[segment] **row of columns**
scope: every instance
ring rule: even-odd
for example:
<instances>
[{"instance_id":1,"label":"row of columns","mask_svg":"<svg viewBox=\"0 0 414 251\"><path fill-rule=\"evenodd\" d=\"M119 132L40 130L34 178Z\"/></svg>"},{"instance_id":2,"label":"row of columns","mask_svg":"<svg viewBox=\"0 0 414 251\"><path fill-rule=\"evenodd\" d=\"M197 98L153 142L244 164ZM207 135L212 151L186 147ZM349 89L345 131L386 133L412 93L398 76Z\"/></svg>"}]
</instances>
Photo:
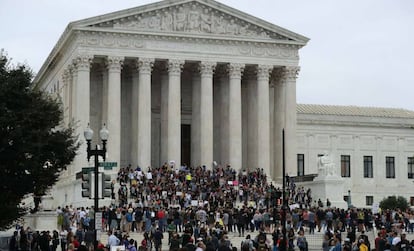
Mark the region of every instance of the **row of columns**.
<instances>
[{"instance_id":1,"label":"row of columns","mask_svg":"<svg viewBox=\"0 0 414 251\"><path fill-rule=\"evenodd\" d=\"M191 155L194 162L209 167L213 164L213 78L216 62L204 61L199 63L198 72L193 76L192 124L192 132ZM181 73L185 60L171 59L166 62L167 73L161 77L161 91L162 95L161 106L161 155L162 161L170 161L174 160L177 165L181 163ZM151 76L154 63L154 58L139 58L136 62L136 72L133 76L132 99L132 111L138 111L132 114L132 142L137 142L131 146L131 156L136 156L136 164L144 168L151 165ZM115 161L120 163L121 140L121 73L123 58L108 56L106 60L107 74L103 89L103 98L108 97L103 103L103 112L102 119L106 121L110 136L108 143L108 161ZM90 120L90 68L93 56L83 55L75 58L64 74L67 103L70 117L78 120L77 131L80 136ZM228 161L234 169L238 170L242 169L242 145L249 142L242 142L242 105L241 82L245 64L231 63L227 65L228 79L228 119L226 123L228 135L227 144ZM270 174L271 150L269 85L270 75L274 67L270 65L258 65L256 69L257 93L256 125L257 145L257 167L261 167ZM275 112L276 116L274 130L279 131L286 127L286 138L296 138L296 93L295 84L298 67L284 67L279 69L279 83L275 89ZM287 148L287 161L293 164L296 160L295 146L292 142ZM281 144L275 144L275 159L281 159ZM78 158L86 159L84 151L79 151ZM280 162L275 168L281 170ZM275 136L275 141L280 136Z\"/></svg>"}]
</instances>

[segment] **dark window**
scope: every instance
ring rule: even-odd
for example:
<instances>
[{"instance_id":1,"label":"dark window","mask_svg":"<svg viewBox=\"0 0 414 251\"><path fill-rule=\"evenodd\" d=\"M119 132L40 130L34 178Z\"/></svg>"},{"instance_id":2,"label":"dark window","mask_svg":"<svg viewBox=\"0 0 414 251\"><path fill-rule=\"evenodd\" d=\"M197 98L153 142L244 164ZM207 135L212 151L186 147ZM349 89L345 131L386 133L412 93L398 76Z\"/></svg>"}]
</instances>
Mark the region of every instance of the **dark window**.
<instances>
[{"instance_id":1,"label":"dark window","mask_svg":"<svg viewBox=\"0 0 414 251\"><path fill-rule=\"evenodd\" d=\"M350 155L341 155L341 176L344 177L351 177L350 171L351 166L350 165Z\"/></svg>"},{"instance_id":2,"label":"dark window","mask_svg":"<svg viewBox=\"0 0 414 251\"><path fill-rule=\"evenodd\" d=\"M372 206L373 204L373 196L366 196L366 206Z\"/></svg>"},{"instance_id":3,"label":"dark window","mask_svg":"<svg viewBox=\"0 0 414 251\"><path fill-rule=\"evenodd\" d=\"M394 157L388 157L387 155L386 160L386 178L395 178L395 162Z\"/></svg>"},{"instance_id":4,"label":"dark window","mask_svg":"<svg viewBox=\"0 0 414 251\"><path fill-rule=\"evenodd\" d=\"M373 178L373 160L372 156L364 156L364 178Z\"/></svg>"},{"instance_id":5,"label":"dark window","mask_svg":"<svg viewBox=\"0 0 414 251\"><path fill-rule=\"evenodd\" d=\"M297 154L297 176L302 176L306 173L304 173L305 167L304 158L304 154Z\"/></svg>"},{"instance_id":6,"label":"dark window","mask_svg":"<svg viewBox=\"0 0 414 251\"><path fill-rule=\"evenodd\" d=\"M410 179L414 179L414 157L408 157L408 178Z\"/></svg>"},{"instance_id":7,"label":"dark window","mask_svg":"<svg viewBox=\"0 0 414 251\"><path fill-rule=\"evenodd\" d=\"M414 197L410 197L410 206L414 206Z\"/></svg>"}]
</instances>

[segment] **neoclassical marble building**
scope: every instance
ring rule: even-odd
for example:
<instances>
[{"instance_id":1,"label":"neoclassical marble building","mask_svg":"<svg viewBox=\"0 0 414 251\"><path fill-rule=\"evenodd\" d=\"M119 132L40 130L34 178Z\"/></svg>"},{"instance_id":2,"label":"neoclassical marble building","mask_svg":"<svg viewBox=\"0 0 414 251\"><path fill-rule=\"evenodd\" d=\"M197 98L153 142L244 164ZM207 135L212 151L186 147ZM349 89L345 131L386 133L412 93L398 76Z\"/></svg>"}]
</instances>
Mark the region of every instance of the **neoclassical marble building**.
<instances>
[{"instance_id":1,"label":"neoclassical marble building","mask_svg":"<svg viewBox=\"0 0 414 251\"><path fill-rule=\"evenodd\" d=\"M230 164L236 170L262 167L275 180L281 179L282 147L281 141L282 129L285 129L287 169L293 172L296 167L296 81L299 69L298 50L308 42L308 38L264 21L212 0L179 0L160 2L73 22L69 24L34 80L44 90L58 93L62 100L66 124L75 123L78 135L82 135L89 122L95 133L106 123L109 133L107 162L116 162L118 166L159 166L166 162L179 164L212 166L214 162L224 165ZM83 144L72 166L64 175L60 186L69 191L65 193L65 201L79 201L80 192L75 180L75 173L90 165L86 160L85 144ZM99 144L98 133L94 134L94 141Z\"/></svg>"},{"instance_id":2,"label":"neoclassical marble building","mask_svg":"<svg viewBox=\"0 0 414 251\"><path fill-rule=\"evenodd\" d=\"M94 143L99 143L98 132L105 122L110 132L107 161L116 163L117 167L106 171L115 175L118 167L130 164L134 166L160 166L165 162L179 164L212 166L214 162L224 165L230 164L236 170L262 167L274 181L280 182L282 171L282 129L285 129L287 173L293 177L317 173L318 156L328 151L344 182L343 191L338 191L345 199L350 191L353 205L369 207L388 195L402 195L414 203L414 197L410 193L414 185L414 112L401 109L307 105L296 105L296 80L299 69L298 50L308 42L307 38L212 0L178 0L159 2L70 23L55 46L35 79L37 87L59 96L63 103L65 124L74 123L81 139L88 122L95 132ZM86 145L82 144L78 155L70 168L64 174L52 192L54 207L69 204L77 206L85 202L81 195L80 179L75 175L84 167L92 166L86 159Z\"/></svg>"},{"instance_id":3,"label":"neoclassical marble building","mask_svg":"<svg viewBox=\"0 0 414 251\"><path fill-rule=\"evenodd\" d=\"M371 207L378 203L387 196L404 196L409 202L414 207L414 112L407 109L367 107L297 104L297 151L298 161L296 173L289 173L293 176L312 174L318 174L318 157L328 151L331 160L335 166L337 174L341 177L344 183L343 190L338 192L345 201L350 194L352 204L358 207Z\"/></svg>"}]
</instances>

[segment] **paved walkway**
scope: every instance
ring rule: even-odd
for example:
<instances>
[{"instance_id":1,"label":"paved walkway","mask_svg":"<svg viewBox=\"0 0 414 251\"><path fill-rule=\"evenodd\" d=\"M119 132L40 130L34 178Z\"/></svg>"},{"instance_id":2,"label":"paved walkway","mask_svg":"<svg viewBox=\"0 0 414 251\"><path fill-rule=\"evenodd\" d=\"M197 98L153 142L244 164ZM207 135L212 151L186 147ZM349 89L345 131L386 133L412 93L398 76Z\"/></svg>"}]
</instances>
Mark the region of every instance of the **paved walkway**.
<instances>
[{"instance_id":1,"label":"paved walkway","mask_svg":"<svg viewBox=\"0 0 414 251\"><path fill-rule=\"evenodd\" d=\"M323 236L323 232L316 232L310 235L307 231L305 235L308 242L309 247L309 251L320 251L322 248ZM242 237L239 237L238 233L230 232L228 235L233 247L235 247L240 251L241 242L246 238ZM143 238L143 233L130 232L129 236L138 242L138 246ZM168 233L164 233L164 238L162 244L162 251L169 251L168 240ZM374 247L374 240L376 235L376 231L370 231L366 233L369 238L371 243L371 247ZM108 238L107 234L103 234L101 238L103 244L107 244L107 240ZM246 232L245 235L250 234L252 239L256 237L259 232ZM411 241L414 239L414 233L407 233L407 239ZM271 234L268 234L268 238L273 245ZM343 240L346 236L346 233L342 233ZM361 233L357 233L356 236L358 237ZM295 250L299 250L296 246Z\"/></svg>"},{"instance_id":2,"label":"paved walkway","mask_svg":"<svg viewBox=\"0 0 414 251\"><path fill-rule=\"evenodd\" d=\"M321 250L322 243L323 239L323 232L315 232L315 234L310 235L306 233L306 237L309 245L309 250ZM239 251L241 246L241 242L246 238L244 237L239 237L239 233L230 232L228 235L233 247L236 247ZM129 237L137 241L139 245L143 239L143 233L130 232ZM168 233L164 233L164 238L162 244L162 251L169 251L168 240ZM108 235L102 234L101 240L103 244L107 244ZM245 235L250 234L252 239L258 235L258 232L246 232ZM273 244L272 238L271 234L268 234L268 240Z\"/></svg>"}]
</instances>

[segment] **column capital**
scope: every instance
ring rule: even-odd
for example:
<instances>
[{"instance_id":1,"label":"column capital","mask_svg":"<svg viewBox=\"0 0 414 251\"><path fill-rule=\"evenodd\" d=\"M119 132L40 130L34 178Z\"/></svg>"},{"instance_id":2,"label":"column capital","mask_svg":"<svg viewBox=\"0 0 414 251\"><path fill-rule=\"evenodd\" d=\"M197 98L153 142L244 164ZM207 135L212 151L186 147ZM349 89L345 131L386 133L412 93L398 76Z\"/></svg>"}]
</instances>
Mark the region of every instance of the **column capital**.
<instances>
[{"instance_id":1,"label":"column capital","mask_svg":"<svg viewBox=\"0 0 414 251\"><path fill-rule=\"evenodd\" d=\"M269 81L270 75L274 67L273 65L258 65L257 68L257 76L258 80L264 80Z\"/></svg>"},{"instance_id":2,"label":"column capital","mask_svg":"<svg viewBox=\"0 0 414 251\"><path fill-rule=\"evenodd\" d=\"M178 75L182 73L181 72L183 68L185 61L180 59L169 59L167 63L167 66L169 74L174 74Z\"/></svg>"},{"instance_id":3,"label":"column capital","mask_svg":"<svg viewBox=\"0 0 414 251\"><path fill-rule=\"evenodd\" d=\"M120 72L122 68L123 62L123 57L113 56L108 56L106 59L105 64L106 68L110 71L116 72Z\"/></svg>"},{"instance_id":4,"label":"column capital","mask_svg":"<svg viewBox=\"0 0 414 251\"><path fill-rule=\"evenodd\" d=\"M64 69L62 77L63 84L65 85L69 83L72 77L71 74L71 69L69 69L69 67L65 69Z\"/></svg>"},{"instance_id":5,"label":"column capital","mask_svg":"<svg viewBox=\"0 0 414 251\"><path fill-rule=\"evenodd\" d=\"M201 75L213 75L215 68L217 64L216 62L206 61L201 61L198 66L198 70L200 71Z\"/></svg>"},{"instance_id":6,"label":"column capital","mask_svg":"<svg viewBox=\"0 0 414 251\"><path fill-rule=\"evenodd\" d=\"M140 73L147 74L151 74L153 66L154 66L155 59L153 58L138 58L136 62L136 66L139 72Z\"/></svg>"},{"instance_id":7,"label":"column capital","mask_svg":"<svg viewBox=\"0 0 414 251\"><path fill-rule=\"evenodd\" d=\"M236 63L230 63L227 65L227 69L229 74L230 79L235 79L233 78L240 79L242 77L245 65L244 64Z\"/></svg>"},{"instance_id":8,"label":"column capital","mask_svg":"<svg viewBox=\"0 0 414 251\"><path fill-rule=\"evenodd\" d=\"M74 70L80 71L81 70L85 71L89 71L92 63L93 57L93 55L82 54L78 54L72 61Z\"/></svg>"},{"instance_id":9,"label":"column capital","mask_svg":"<svg viewBox=\"0 0 414 251\"><path fill-rule=\"evenodd\" d=\"M295 81L299 73L300 69L300 67L296 66L285 66L287 67L278 68L275 72L275 77L279 82L294 81Z\"/></svg>"}]
</instances>

